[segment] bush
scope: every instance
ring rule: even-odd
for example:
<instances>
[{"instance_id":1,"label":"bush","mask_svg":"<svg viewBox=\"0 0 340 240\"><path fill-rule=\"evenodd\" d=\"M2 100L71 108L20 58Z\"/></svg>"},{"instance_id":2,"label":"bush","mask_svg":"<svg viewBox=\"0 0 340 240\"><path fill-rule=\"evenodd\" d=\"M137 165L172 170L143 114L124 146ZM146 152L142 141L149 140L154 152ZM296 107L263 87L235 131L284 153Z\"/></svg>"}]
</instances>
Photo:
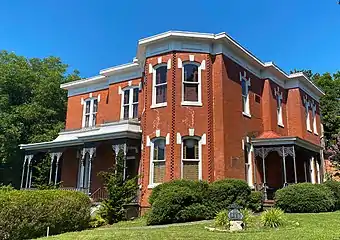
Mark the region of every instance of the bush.
<instances>
[{"instance_id":1,"label":"bush","mask_svg":"<svg viewBox=\"0 0 340 240\"><path fill-rule=\"evenodd\" d=\"M275 195L275 206L280 208L286 212L293 213L315 213L322 212L333 211L335 206L335 200L334 195L330 189L324 185L315 184L309 183L300 183L298 184L294 184L284 188L277 191Z\"/></svg>"},{"instance_id":2,"label":"bush","mask_svg":"<svg viewBox=\"0 0 340 240\"><path fill-rule=\"evenodd\" d=\"M236 203L241 206L246 207L250 197L251 191L250 187L248 185L245 181L236 179L226 179L224 180L217 181L210 184L209 189L208 197L206 200L206 205L213 209L217 212L221 210L226 209L233 203Z\"/></svg>"},{"instance_id":3,"label":"bush","mask_svg":"<svg viewBox=\"0 0 340 240\"><path fill-rule=\"evenodd\" d=\"M217 214L215 218L215 226L220 227L227 229L229 228L229 221L228 214L228 210L223 210L218 213Z\"/></svg>"},{"instance_id":4,"label":"bush","mask_svg":"<svg viewBox=\"0 0 340 240\"><path fill-rule=\"evenodd\" d=\"M263 226L267 227L276 228L285 224L284 212L280 209L276 208L272 208L268 210L267 210L261 214L261 221L263 225Z\"/></svg>"},{"instance_id":5,"label":"bush","mask_svg":"<svg viewBox=\"0 0 340 240\"><path fill-rule=\"evenodd\" d=\"M336 201L335 204L335 208L336 210L340 210L340 182L334 181L327 181L323 183L324 185L330 189L333 193L334 197Z\"/></svg>"},{"instance_id":6,"label":"bush","mask_svg":"<svg viewBox=\"0 0 340 240\"><path fill-rule=\"evenodd\" d=\"M250 196L250 189L245 181L233 179L226 179L210 184L200 181L177 180L158 185L153 191L148 201L152 204L150 212L147 218L147 225L191 221L214 218L219 210L227 209L229 205L235 202L243 206L247 206Z\"/></svg>"},{"instance_id":7,"label":"bush","mask_svg":"<svg viewBox=\"0 0 340 240\"><path fill-rule=\"evenodd\" d=\"M40 237L46 235L47 228L49 226L51 235L63 233L64 232L82 230L88 227L90 216L90 200L88 196L80 192L53 190L21 191L16 190L11 191L0 191L0 239L30 239Z\"/></svg>"},{"instance_id":8,"label":"bush","mask_svg":"<svg viewBox=\"0 0 340 240\"><path fill-rule=\"evenodd\" d=\"M151 194L148 200L151 205L153 205L153 204L157 198L158 198L162 191L169 191L170 188L174 191L185 188L191 190L196 191L204 195L206 194L209 186L207 182L201 181L181 180L172 180L174 181L167 182L159 185L154 188L153 189Z\"/></svg>"},{"instance_id":9,"label":"bush","mask_svg":"<svg viewBox=\"0 0 340 240\"><path fill-rule=\"evenodd\" d=\"M263 203L262 199L263 195L262 192L258 191L252 191L250 195L250 196L247 208L248 207L250 209L255 212L259 212L261 211L263 207Z\"/></svg>"},{"instance_id":10,"label":"bush","mask_svg":"<svg viewBox=\"0 0 340 240\"><path fill-rule=\"evenodd\" d=\"M203 211L204 214L205 206L199 205L202 201L202 197L199 193L189 189L185 188L179 188L174 191L170 188L166 190L165 189L161 192L154 202L151 210L147 217L147 224L150 225L162 224L178 222L183 222L196 219L202 219L200 215Z\"/></svg>"}]
</instances>

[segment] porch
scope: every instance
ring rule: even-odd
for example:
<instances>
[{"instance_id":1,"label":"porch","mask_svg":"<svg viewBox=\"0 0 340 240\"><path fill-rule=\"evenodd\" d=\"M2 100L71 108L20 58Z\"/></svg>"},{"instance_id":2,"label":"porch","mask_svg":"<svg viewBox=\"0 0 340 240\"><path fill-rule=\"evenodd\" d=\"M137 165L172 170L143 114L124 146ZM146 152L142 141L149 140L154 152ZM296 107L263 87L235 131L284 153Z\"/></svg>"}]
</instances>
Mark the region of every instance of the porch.
<instances>
[{"instance_id":1,"label":"porch","mask_svg":"<svg viewBox=\"0 0 340 240\"><path fill-rule=\"evenodd\" d=\"M25 156L22 168L21 185L21 189L33 190L37 187L33 179L35 172L34 167L48 155L50 163L48 181L49 185L59 185L60 189L72 191L81 191L87 194L95 200L106 198L107 194L101 178L98 174L103 171L107 171L114 166L116 157L119 151L123 151L124 170L124 178L134 177L138 175L138 171L140 156L141 132L139 122L132 120L124 120L122 121L102 124L93 128L81 129L61 132L57 138L50 142L27 144L19 145L25 152Z\"/></svg>"},{"instance_id":2,"label":"porch","mask_svg":"<svg viewBox=\"0 0 340 240\"><path fill-rule=\"evenodd\" d=\"M253 170L254 187L256 190L263 191L264 200L273 200L275 192L279 189L295 183L306 182L310 182L317 185L323 181L323 162L320 155L321 147L297 137L282 137L280 138L261 138L252 140L252 145L254 149L254 172Z\"/></svg>"}]
</instances>

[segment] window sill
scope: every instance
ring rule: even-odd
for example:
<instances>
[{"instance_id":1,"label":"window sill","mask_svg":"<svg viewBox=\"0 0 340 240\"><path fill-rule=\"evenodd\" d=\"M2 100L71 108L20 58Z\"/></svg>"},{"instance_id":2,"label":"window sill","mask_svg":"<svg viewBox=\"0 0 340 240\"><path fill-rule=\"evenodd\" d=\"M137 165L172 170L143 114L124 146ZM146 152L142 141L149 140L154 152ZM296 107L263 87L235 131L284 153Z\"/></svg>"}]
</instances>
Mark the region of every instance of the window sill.
<instances>
[{"instance_id":1,"label":"window sill","mask_svg":"<svg viewBox=\"0 0 340 240\"><path fill-rule=\"evenodd\" d=\"M167 102L164 103L156 104L151 105L150 107L151 109L165 107L167 106Z\"/></svg>"},{"instance_id":2,"label":"window sill","mask_svg":"<svg viewBox=\"0 0 340 240\"><path fill-rule=\"evenodd\" d=\"M284 128L284 124L282 123L278 123L278 126Z\"/></svg>"},{"instance_id":3,"label":"window sill","mask_svg":"<svg viewBox=\"0 0 340 240\"><path fill-rule=\"evenodd\" d=\"M249 118L251 118L251 114L244 112L242 112L243 116L245 116Z\"/></svg>"},{"instance_id":4,"label":"window sill","mask_svg":"<svg viewBox=\"0 0 340 240\"><path fill-rule=\"evenodd\" d=\"M153 184L149 184L147 188L150 189L152 189L161 184L162 183L155 183Z\"/></svg>"},{"instance_id":5,"label":"window sill","mask_svg":"<svg viewBox=\"0 0 340 240\"><path fill-rule=\"evenodd\" d=\"M318 136L319 134L316 132L314 132L314 135Z\"/></svg>"},{"instance_id":6,"label":"window sill","mask_svg":"<svg viewBox=\"0 0 340 240\"><path fill-rule=\"evenodd\" d=\"M312 133L312 130L311 129L307 129L308 132Z\"/></svg>"},{"instance_id":7,"label":"window sill","mask_svg":"<svg viewBox=\"0 0 340 240\"><path fill-rule=\"evenodd\" d=\"M183 106L203 106L202 102L194 102L182 101L181 104Z\"/></svg>"}]
</instances>

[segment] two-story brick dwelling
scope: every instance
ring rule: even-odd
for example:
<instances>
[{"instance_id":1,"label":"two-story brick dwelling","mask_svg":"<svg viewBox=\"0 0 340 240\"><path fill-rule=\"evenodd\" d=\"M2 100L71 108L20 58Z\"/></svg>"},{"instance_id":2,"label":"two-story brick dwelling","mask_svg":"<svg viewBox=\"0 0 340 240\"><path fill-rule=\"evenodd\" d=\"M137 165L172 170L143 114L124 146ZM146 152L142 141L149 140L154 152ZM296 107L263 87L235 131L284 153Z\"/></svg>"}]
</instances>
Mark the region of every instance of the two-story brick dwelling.
<instances>
[{"instance_id":1,"label":"two-story brick dwelling","mask_svg":"<svg viewBox=\"0 0 340 240\"><path fill-rule=\"evenodd\" d=\"M22 175L22 188L29 188L35 186L32 182L32 165L36 164L42 152L48 152L51 156L50 182L62 182L63 187L85 191L92 196L103 188L102 183L97 173L114 165L117 149L123 149L125 156L125 177L141 175L140 184L139 202L142 207L148 206L148 197L153 187L161 183L174 179L185 179L213 181L226 178L245 179L251 187L263 191L265 198L270 198L274 190L296 182L304 182L321 183L323 174L323 161L320 155L320 136L321 130L319 100L323 93L303 73L287 74L271 62L265 64L225 33L214 34L171 31L139 40L137 48L137 55L133 62L101 70L97 76L60 85L68 92L68 108L65 128L54 141L19 145L26 152Z\"/></svg>"}]
</instances>

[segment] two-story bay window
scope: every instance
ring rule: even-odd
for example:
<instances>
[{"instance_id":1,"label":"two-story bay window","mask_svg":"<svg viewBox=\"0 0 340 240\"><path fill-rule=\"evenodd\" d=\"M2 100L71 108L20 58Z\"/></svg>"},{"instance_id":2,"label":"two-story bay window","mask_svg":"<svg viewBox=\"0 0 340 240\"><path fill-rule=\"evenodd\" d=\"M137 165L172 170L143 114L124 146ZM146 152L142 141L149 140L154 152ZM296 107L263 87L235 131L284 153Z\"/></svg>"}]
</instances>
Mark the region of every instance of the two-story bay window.
<instances>
[{"instance_id":1,"label":"two-story bay window","mask_svg":"<svg viewBox=\"0 0 340 240\"><path fill-rule=\"evenodd\" d=\"M137 87L129 87L125 89L124 88L122 95L121 117L121 119L127 120L128 119L138 118L138 106L139 88Z\"/></svg>"},{"instance_id":2,"label":"two-story bay window","mask_svg":"<svg viewBox=\"0 0 340 240\"><path fill-rule=\"evenodd\" d=\"M241 88L242 92L242 109L243 115L245 115L249 117L251 116L250 114L250 110L249 93L250 79L247 79L246 77L246 73L245 71L243 75L240 73Z\"/></svg>"},{"instance_id":3,"label":"two-story bay window","mask_svg":"<svg viewBox=\"0 0 340 240\"><path fill-rule=\"evenodd\" d=\"M153 74L153 92L152 105L155 107L166 106L167 100L167 65L159 65L154 69Z\"/></svg>"},{"instance_id":4,"label":"two-story bay window","mask_svg":"<svg viewBox=\"0 0 340 240\"><path fill-rule=\"evenodd\" d=\"M166 162L165 157L165 148L166 142L164 138L155 138L151 143L151 151L150 158L151 156L150 163L150 178L149 183L152 187L152 185L156 185L164 182L165 178L166 170L165 166Z\"/></svg>"},{"instance_id":5,"label":"two-story bay window","mask_svg":"<svg viewBox=\"0 0 340 240\"><path fill-rule=\"evenodd\" d=\"M200 167L201 161L200 146L199 139L195 137L187 137L189 138L184 138L182 142L182 179L193 180L200 180L201 178L200 169L202 168Z\"/></svg>"},{"instance_id":6,"label":"two-story bay window","mask_svg":"<svg viewBox=\"0 0 340 240\"><path fill-rule=\"evenodd\" d=\"M92 127L96 125L96 118L98 107L98 102L97 98L90 98L84 101L83 115L82 126L83 128Z\"/></svg>"}]
</instances>

